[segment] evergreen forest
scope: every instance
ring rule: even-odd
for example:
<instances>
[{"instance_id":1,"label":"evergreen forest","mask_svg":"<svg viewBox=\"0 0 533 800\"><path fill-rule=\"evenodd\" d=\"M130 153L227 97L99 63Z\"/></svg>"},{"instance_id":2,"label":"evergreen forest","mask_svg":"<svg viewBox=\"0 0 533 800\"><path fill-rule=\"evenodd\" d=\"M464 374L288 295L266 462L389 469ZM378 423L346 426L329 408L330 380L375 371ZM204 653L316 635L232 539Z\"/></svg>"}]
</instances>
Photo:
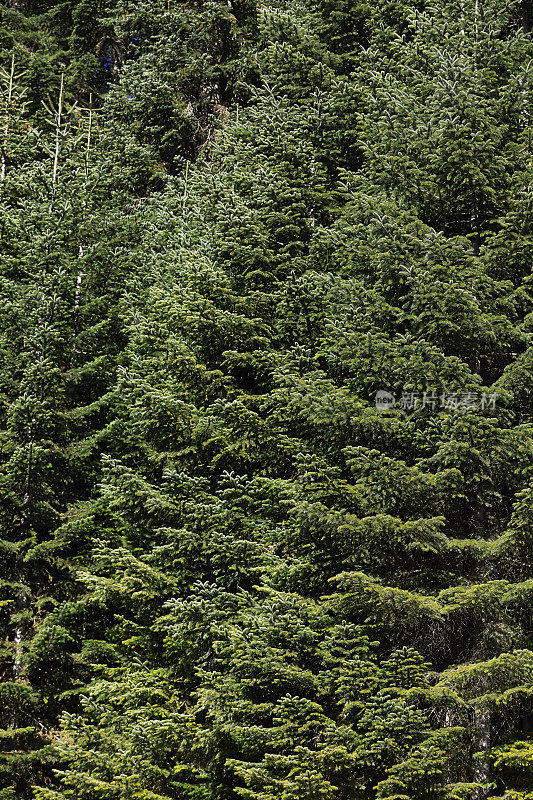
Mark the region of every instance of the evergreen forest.
<instances>
[{"instance_id":1,"label":"evergreen forest","mask_svg":"<svg viewBox=\"0 0 533 800\"><path fill-rule=\"evenodd\" d=\"M533 800L533 1L525 0L5 0L0 3L0 800Z\"/></svg>"}]
</instances>

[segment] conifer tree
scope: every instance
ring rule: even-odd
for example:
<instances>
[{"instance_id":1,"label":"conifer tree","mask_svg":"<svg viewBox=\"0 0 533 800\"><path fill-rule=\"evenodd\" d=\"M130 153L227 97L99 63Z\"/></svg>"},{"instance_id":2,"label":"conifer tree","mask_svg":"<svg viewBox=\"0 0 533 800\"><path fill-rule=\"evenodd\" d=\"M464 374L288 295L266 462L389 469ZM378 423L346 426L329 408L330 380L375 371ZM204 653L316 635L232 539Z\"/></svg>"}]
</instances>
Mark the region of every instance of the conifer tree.
<instances>
[{"instance_id":1,"label":"conifer tree","mask_svg":"<svg viewBox=\"0 0 533 800\"><path fill-rule=\"evenodd\" d=\"M298 0L257 8L254 3L103 3L83 2L56 8L44 3L6 11L15 33L2 37L8 116L28 119L29 129L3 135L10 152L2 177L1 450L4 725L1 789L6 797L162 800L313 800L528 799L531 719L531 582L530 233L530 39L528 9L491 2L362 3ZM384 410L374 399L381 389L397 399Z\"/></svg>"}]
</instances>

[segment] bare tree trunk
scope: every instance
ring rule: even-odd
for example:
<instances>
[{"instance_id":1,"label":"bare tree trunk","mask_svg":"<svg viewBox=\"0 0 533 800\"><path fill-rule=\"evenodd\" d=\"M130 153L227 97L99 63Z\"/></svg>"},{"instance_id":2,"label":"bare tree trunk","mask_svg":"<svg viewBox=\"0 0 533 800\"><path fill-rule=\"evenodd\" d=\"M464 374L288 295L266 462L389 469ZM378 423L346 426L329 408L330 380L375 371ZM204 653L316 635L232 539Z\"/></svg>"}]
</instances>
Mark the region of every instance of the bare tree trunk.
<instances>
[{"instance_id":1,"label":"bare tree trunk","mask_svg":"<svg viewBox=\"0 0 533 800\"><path fill-rule=\"evenodd\" d=\"M21 667L21 660L24 637L23 627L20 623L15 631L14 642L13 677L16 682L20 679ZM27 605L28 597L24 590L21 590L17 597L17 610L22 611Z\"/></svg>"},{"instance_id":2,"label":"bare tree trunk","mask_svg":"<svg viewBox=\"0 0 533 800\"><path fill-rule=\"evenodd\" d=\"M64 76L62 73L60 88L58 109L56 121L56 136L52 182L54 186L57 179L58 164L60 145L61 121L63 98L64 80Z\"/></svg>"},{"instance_id":3,"label":"bare tree trunk","mask_svg":"<svg viewBox=\"0 0 533 800\"><path fill-rule=\"evenodd\" d=\"M8 142L9 128L9 109L12 101L15 59L14 52L12 56L8 92L8 96L6 105L5 120L3 143L0 170L0 180L4 181L6 173L6 158Z\"/></svg>"},{"instance_id":4,"label":"bare tree trunk","mask_svg":"<svg viewBox=\"0 0 533 800\"><path fill-rule=\"evenodd\" d=\"M86 153L86 176L88 179L89 173L89 157L91 144L92 124L92 92L89 99L89 121L87 142Z\"/></svg>"},{"instance_id":5,"label":"bare tree trunk","mask_svg":"<svg viewBox=\"0 0 533 800\"><path fill-rule=\"evenodd\" d=\"M81 292L83 273L80 267L78 272L76 282L75 297L75 301L74 306L77 310L80 304ZM79 249L79 259L83 258L84 252L83 248L80 244Z\"/></svg>"},{"instance_id":6,"label":"bare tree trunk","mask_svg":"<svg viewBox=\"0 0 533 800\"><path fill-rule=\"evenodd\" d=\"M474 780L477 783L484 783L488 782L490 775L489 762L487 754L490 747L490 734L491 720L489 711L482 709L474 709L475 744L475 748L478 752L479 756L475 763ZM488 793L488 789L480 789L476 796L476 800L481 800L486 797Z\"/></svg>"}]
</instances>

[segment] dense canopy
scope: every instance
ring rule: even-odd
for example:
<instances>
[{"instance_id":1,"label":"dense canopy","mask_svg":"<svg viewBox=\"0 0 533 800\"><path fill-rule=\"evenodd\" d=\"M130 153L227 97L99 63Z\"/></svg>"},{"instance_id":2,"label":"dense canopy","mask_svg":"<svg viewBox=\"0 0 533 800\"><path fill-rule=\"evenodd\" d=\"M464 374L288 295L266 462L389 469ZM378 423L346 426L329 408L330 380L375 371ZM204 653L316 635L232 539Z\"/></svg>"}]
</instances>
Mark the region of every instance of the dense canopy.
<instances>
[{"instance_id":1,"label":"dense canopy","mask_svg":"<svg viewBox=\"0 0 533 800\"><path fill-rule=\"evenodd\" d=\"M533 800L533 276L533 51L530 0L151 0L3 0L0 11L0 800Z\"/></svg>"}]
</instances>

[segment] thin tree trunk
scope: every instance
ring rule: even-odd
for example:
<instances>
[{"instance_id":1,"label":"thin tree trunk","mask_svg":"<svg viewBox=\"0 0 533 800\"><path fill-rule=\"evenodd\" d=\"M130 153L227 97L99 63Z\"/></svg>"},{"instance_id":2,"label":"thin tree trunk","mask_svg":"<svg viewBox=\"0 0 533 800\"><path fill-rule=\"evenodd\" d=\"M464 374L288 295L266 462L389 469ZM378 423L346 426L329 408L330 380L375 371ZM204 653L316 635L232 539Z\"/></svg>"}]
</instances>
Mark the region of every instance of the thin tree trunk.
<instances>
[{"instance_id":1,"label":"thin tree trunk","mask_svg":"<svg viewBox=\"0 0 533 800\"><path fill-rule=\"evenodd\" d=\"M24 638L23 627L21 623L15 630L14 643L13 676L15 681L20 680L21 666L21 660ZM18 594L16 603L18 611L21 611L27 606L28 596L22 589Z\"/></svg>"},{"instance_id":2,"label":"thin tree trunk","mask_svg":"<svg viewBox=\"0 0 533 800\"><path fill-rule=\"evenodd\" d=\"M0 169L0 180L4 181L6 173L6 153L8 144L9 124L9 109L12 99L15 61L15 57L13 52L12 56L9 83L7 105L6 103L5 122L3 144Z\"/></svg>"},{"instance_id":3,"label":"thin tree trunk","mask_svg":"<svg viewBox=\"0 0 533 800\"><path fill-rule=\"evenodd\" d=\"M475 748L480 755L479 759L476 759L474 773L474 781L477 783L485 783L489 780L490 774L488 755L488 751L490 747L490 731L491 723L490 712L482 709L477 709L474 711L475 741ZM481 800L487 796L488 790L480 789L476 796L477 800Z\"/></svg>"},{"instance_id":4,"label":"thin tree trunk","mask_svg":"<svg viewBox=\"0 0 533 800\"><path fill-rule=\"evenodd\" d=\"M60 144L61 122L64 82L64 76L62 73L61 78L59 100L56 127L56 138L53 170L52 183L55 186L57 178Z\"/></svg>"},{"instance_id":5,"label":"thin tree trunk","mask_svg":"<svg viewBox=\"0 0 533 800\"><path fill-rule=\"evenodd\" d=\"M81 295L81 289L83 273L80 268L77 274L75 296L75 302L74 306L76 310L79 307ZM80 260L83 257L84 253L83 247L80 244L79 249L79 256Z\"/></svg>"},{"instance_id":6,"label":"thin tree trunk","mask_svg":"<svg viewBox=\"0 0 533 800\"><path fill-rule=\"evenodd\" d=\"M91 92L89 103L89 125L87 142L86 155L86 176L88 179L89 171L89 155L91 143L92 123L92 94Z\"/></svg>"}]
</instances>

